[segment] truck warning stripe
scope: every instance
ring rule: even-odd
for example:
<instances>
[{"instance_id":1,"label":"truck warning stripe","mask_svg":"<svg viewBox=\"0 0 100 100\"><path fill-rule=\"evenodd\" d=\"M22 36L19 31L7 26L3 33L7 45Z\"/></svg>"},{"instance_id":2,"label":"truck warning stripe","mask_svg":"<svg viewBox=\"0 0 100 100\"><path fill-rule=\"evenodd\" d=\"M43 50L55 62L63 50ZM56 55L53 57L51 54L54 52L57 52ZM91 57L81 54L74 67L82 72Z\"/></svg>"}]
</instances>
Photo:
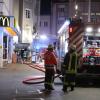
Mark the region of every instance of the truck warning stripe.
<instances>
[{"instance_id":1,"label":"truck warning stripe","mask_svg":"<svg viewBox=\"0 0 100 100\"><path fill-rule=\"evenodd\" d=\"M83 33L82 28L79 28L78 30L71 35L69 35L69 46L71 44L75 44L77 49L77 53L80 54L82 53L83 41ZM70 33L69 32L69 34L70 34Z\"/></svg>"}]
</instances>

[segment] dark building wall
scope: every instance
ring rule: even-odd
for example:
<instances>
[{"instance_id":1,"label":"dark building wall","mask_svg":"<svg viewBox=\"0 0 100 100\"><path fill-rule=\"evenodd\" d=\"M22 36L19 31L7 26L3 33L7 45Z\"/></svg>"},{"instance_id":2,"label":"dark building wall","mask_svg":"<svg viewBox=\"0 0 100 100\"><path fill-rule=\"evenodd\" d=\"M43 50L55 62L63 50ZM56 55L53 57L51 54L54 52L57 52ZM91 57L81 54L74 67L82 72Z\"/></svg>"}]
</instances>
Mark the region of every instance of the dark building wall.
<instances>
[{"instance_id":1,"label":"dark building wall","mask_svg":"<svg viewBox=\"0 0 100 100\"><path fill-rule=\"evenodd\" d=\"M22 31L22 25L23 13L23 0L19 0L19 24Z\"/></svg>"},{"instance_id":2,"label":"dark building wall","mask_svg":"<svg viewBox=\"0 0 100 100\"><path fill-rule=\"evenodd\" d=\"M68 0L52 0L52 2L57 3L68 2L70 1Z\"/></svg>"},{"instance_id":3,"label":"dark building wall","mask_svg":"<svg viewBox=\"0 0 100 100\"><path fill-rule=\"evenodd\" d=\"M88 0L77 0L77 2L88 2ZM91 2L100 2L100 0L91 0ZM74 1L75 1L76 0L74 0Z\"/></svg>"},{"instance_id":4,"label":"dark building wall","mask_svg":"<svg viewBox=\"0 0 100 100\"><path fill-rule=\"evenodd\" d=\"M40 10L40 14L43 15L50 15L51 13L51 0L41 0Z\"/></svg>"},{"instance_id":5,"label":"dark building wall","mask_svg":"<svg viewBox=\"0 0 100 100\"><path fill-rule=\"evenodd\" d=\"M19 0L19 25L22 33L22 27L24 25L22 24L23 22L22 23L23 19L23 0ZM19 42L22 42L22 34L21 35L19 38Z\"/></svg>"}]
</instances>

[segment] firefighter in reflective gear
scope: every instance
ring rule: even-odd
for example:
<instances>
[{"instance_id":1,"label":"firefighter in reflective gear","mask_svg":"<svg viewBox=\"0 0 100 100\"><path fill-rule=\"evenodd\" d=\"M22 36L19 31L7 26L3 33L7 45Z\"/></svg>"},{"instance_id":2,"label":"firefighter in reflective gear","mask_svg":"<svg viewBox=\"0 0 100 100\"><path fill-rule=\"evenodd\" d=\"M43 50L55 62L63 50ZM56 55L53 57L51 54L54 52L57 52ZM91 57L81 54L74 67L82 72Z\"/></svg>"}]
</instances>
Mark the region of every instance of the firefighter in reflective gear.
<instances>
[{"instance_id":1,"label":"firefighter in reflective gear","mask_svg":"<svg viewBox=\"0 0 100 100\"><path fill-rule=\"evenodd\" d=\"M45 81L44 85L46 90L53 90L53 84L54 80L55 70L56 68L54 67L58 67L54 65L57 65L57 61L55 55L53 51L53 46L52 45L48 45L47 51L45 52L44 57L45 71Z\"/></svg>"},{"instance_id":2,"label":"firefighter in reflective gear","mask_svg":"<svg viewBox=\"0 0 100 100\"><path fill-rule=\"evenodd\" d=\"M65 92L67 92L67 88L70 87L71 89L71 91L73 91L75 86L75 78L77 70L77 59L76 46L75 45L71 45L69 48L69 52L67 53L66 54L64 58L63 67L65 71L64 76L63 85L63 89L61 89Z\"/></svg>"}]
</instances>

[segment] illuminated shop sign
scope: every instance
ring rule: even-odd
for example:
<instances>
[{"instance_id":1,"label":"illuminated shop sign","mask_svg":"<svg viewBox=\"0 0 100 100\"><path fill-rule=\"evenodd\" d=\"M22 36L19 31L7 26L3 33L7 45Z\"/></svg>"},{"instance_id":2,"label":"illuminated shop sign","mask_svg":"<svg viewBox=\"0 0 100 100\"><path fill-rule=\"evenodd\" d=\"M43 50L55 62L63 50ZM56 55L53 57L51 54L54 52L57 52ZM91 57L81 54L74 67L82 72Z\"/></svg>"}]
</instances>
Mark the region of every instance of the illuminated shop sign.
<instances>
[{"instance_id":1,"label":"illuminated shop sign","mask_svg":"<svg viewBox=\"0 0 100 100\"><path fill-rule=\"evenodd\" d=\"M0 27L15 27L15 20L14 16L0 16Z\"/></svg>"},{"instance_id":2,"label":"illuminated shop sign","mask_svg":"<svg viewBox=\"0 0 100 100\"><path fill-rule=\"evenodd\" d=\"M0 19L0 26L3 27L9 27L10 25L10 18L9 17L1 16Z\"/></svg>"}]
</instances>

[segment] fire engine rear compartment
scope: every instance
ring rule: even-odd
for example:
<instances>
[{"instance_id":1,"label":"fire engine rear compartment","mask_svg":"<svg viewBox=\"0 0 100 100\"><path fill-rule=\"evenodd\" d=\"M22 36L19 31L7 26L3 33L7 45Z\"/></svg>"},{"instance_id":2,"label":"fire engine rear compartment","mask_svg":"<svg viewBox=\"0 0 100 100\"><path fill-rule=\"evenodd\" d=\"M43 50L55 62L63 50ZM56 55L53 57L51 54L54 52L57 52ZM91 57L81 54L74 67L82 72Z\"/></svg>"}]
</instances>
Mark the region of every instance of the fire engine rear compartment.
<instances>
[{"instance_id":1,"label":"fire engine rear compartment","mask_svg":"<svg viewBox=\"0 0 100 100\"><path fill-rule=\"evenodd\" d=\"M100 33L99 29L100 25L99 23L89 23L85 24L79 20L73 20L75 21L71 20L69 25L65 25L67 26L61 31L60 30L59 37L59 43L60 47L59 45L60 50L59 55L60 62L62 63L63 60L62 60L66 52L68 52L69 51L65 49L72 44L75 44L77 48L77 52L79 57L78 61L80 64L78 66L78 72L76 78L76 83L77 85L81 84L86 85L95 85L93 84L99 85L100 83ZM62 64L60 64L59 67L61 67L61 68L59 68L62 73ZM65 52L63 51L66 50ZM81 58L81 63L80 61ZM66 41L63 41L64 40Z\"/></svg>"}]
</instances>

